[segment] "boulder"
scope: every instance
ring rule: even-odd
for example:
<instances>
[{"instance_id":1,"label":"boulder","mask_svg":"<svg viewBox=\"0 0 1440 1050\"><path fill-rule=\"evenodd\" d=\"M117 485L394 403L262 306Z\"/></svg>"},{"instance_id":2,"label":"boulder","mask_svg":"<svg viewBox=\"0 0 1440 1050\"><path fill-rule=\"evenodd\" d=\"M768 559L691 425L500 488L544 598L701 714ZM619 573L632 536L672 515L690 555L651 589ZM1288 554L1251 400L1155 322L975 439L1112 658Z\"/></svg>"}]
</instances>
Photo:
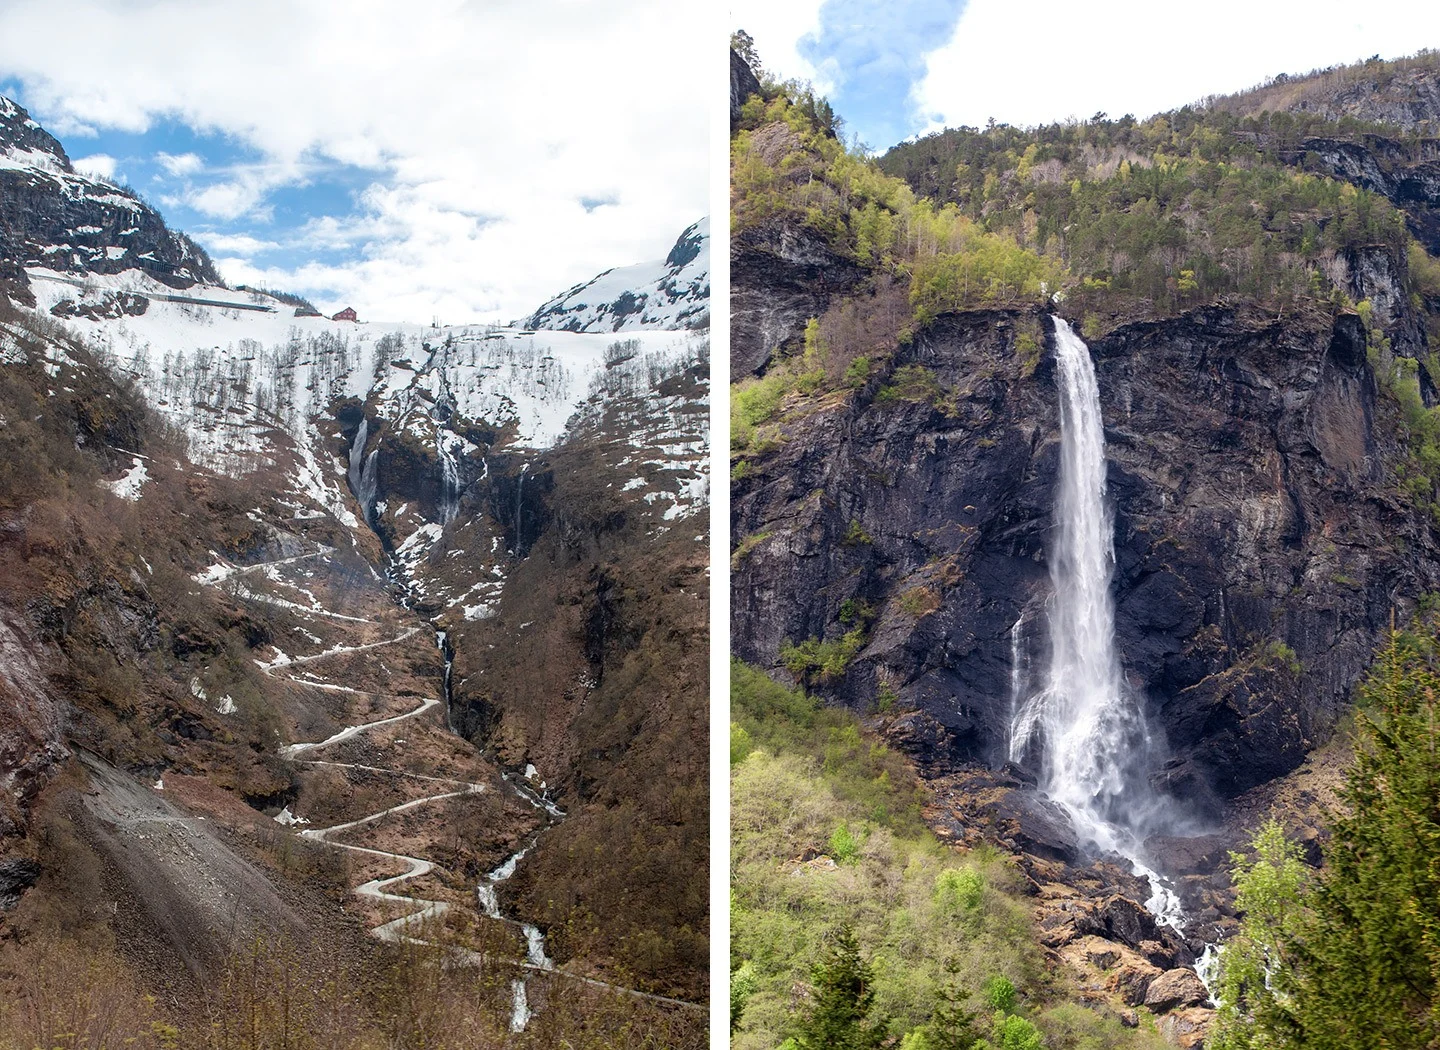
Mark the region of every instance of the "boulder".
<instances>
[{"instance_id":1,"label":"boulder","mask_svg":"<svg viewBox=\"0 0 1440 1050\"><path fill-rule=\"evenodd\" d=\"M1202 1006L1209 1002L1210 996L1204 984L1193 970L1185 968L1177 968L1166 971L1150 982L1145 995L1143 1005L1155 1012L1160 1013L1183 1007Z\"/></svg>"}]
</instances>

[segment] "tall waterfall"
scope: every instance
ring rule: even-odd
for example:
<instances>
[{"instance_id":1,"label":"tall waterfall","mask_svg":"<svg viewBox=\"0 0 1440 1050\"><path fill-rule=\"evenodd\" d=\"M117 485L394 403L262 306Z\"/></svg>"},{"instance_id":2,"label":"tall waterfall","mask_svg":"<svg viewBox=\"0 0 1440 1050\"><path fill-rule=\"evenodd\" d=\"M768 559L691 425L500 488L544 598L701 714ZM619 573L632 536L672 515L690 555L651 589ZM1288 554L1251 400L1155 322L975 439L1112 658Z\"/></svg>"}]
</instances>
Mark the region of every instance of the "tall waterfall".
<instances>
[{"instance_id":1,"label":"tall waterfall","mask_svg":"<svg viewBox=\"0 0 1440 1050\"><path fill-rule=\"evenodd\" d=\"M1051 652L1044 688L1018 706L1011 732L1010 758L1017 761L1038 750L1041 756L1041 787L1071 813L1079 832L1102 851L1117 852L1131 860L1137 874L1149 877L1155 895L1147 904L1163 921L1179 925L1179 902L1161 878L1142 864L1140 840L1161 807L1146 778L1152 759L1152 739L1138 700L1126 685L1114 644L1114 606L1110 591L1114 565L1114 525L1106 500L1106 458L1098 385L1088 347L1063 319L1054 319L1060 401L1061 451L1054 545L1049 558L1052 594L1048 609Z\"/></svg>"},{"instance_id":2,"label":"tall waterfall","mask_svg":"<svg viewBox=\"0 0 1440 1050\"><path fill-rule=\"evenodd\" d=\"M366 524L373 524L372 517L377 486L378 448L372 452L368 458L364 457L364 450L368 435L368 419L362 418L350 450L348 477L352 492L358 501Z\"/></svg>"}]
</instances>

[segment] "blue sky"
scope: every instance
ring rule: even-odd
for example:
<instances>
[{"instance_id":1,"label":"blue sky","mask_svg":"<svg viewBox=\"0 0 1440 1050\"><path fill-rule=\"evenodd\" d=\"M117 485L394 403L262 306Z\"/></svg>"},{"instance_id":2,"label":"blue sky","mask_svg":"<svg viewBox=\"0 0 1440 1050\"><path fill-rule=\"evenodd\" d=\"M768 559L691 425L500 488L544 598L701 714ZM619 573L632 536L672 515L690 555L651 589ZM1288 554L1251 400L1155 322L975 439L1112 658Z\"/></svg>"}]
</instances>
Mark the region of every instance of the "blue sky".
<instances>
[{"instance_id":1,"label":"blue sky","mask_svg":"<svg viewBox=\"0 0 1440 1050\"><path fill-rule=\"evenodd\" d=\"M923 128L928 121L917 110L911 98L912 87L927 74L925 54L951 38L966 0L894 0L888 4L869 0L829 0L819 8L817 29L798 40L797 52L816 69L816 80L825 88L835 108L846 121L846 136L856 134L869 147L882 150Z\"/></svg>"},{"instance_id":2,"label":"blue sky","mask_svg":"<svg viewBox=\"0 0 1440 1050\"><path fill-rule=\"evenodd\" d=\"M784 78L809 79L831 99L848 130L879 151L909 136L947 126L984 126L989 118L1021 127L1088 117L1098 111L1146 116L1218 94L1242 90L1274 76L1363 59L1373 54L1394 57L1440 46L1440 5L1404 0L1308 0L1305 4L1259 0L1211 0L1203 6L1154 4L1151 0L1107 0L1102 4L1078 4L1070 0L914 0L889 4L875 0L729 0L730 28L749 31L766 68Z\"/></svg>"},{"instance_id":3,"label":"blue sky","mask_svg":"<svg viewBox=\"0 0 1440 1050\"><path fill-rule=\"evenodd\" d=\"M374 319L454 322L516 319L554 294L611 267L663 258L681 230L707 213L710 184L707 80L714 66L694 61L719 19L666 0L624 0L624 19L610 5L571 0L498 3L491 0L249 0L242 11L224 0L155 0L118 6L109 0L3 0L0 4L0 87L60 139L77 167L128 183L209 251L227 280L307 294L324 310L349 304ZM36 40L65 40L64 47L36 47Z\"/></svg>"},{"instance_id":4,"label":"blue sky","mask_svg":"<svg viewBox=\"0 0 1440 1050\"><path fill-rule=\"evenodd\" d=\"M144 133L100 127L62 137L62 144L80 169L131 187L159 209L172 227L186 231L216 257L242 257L260 266L293 271L312 261L340 265L347 258L365 251L369 238L361 236L331 242L313 234L328 219L353 227L362 209L361 195L368 186L387 179L385 168L346 164L321 158L303 158L297 166L277 165L255 147L234 136L214 131L198 131L179 119L157 118ZM0 83L0 92L30 109L35 103L21 82ZM335 296L340 288L311 287L308 291Z\"/></svg>"}]
</instances>

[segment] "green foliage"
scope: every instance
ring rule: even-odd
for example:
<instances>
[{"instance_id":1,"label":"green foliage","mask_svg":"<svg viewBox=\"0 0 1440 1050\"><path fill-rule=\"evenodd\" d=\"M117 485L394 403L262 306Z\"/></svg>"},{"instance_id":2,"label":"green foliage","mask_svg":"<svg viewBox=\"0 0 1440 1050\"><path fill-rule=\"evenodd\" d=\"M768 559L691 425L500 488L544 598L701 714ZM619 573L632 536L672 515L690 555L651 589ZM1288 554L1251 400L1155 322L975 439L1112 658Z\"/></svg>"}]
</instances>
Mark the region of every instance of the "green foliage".
<instances>
[{"instance_id":1,"label":"green foliage","mask_svg":"<svg viewBox=\"0 0 1440 1050\"><path fill-rule=\"evenodd\" d=\"M946 390L932 371L924 365L905 365L895 370L889 382L880 389L876 397L876 403L882 405L905 402L926 403L941 409L946 403Z\"/></svg>"},{"instance_id":2,"label":"green foliage","mask_svg":"<svg viewBox=\"0 0 1440 1050\"><path fill-rule=\"evenodd\" d=\"M824 640L813 637L797 645L787 641L781 645L778 655L783 665L792 673L807 681L829 682L842 677L850 663L865 644L864 627L856 627L837 639Z\"/></svg>"},{"instance_id":3,"label":"green foliage","mask_svg":"<svg viewBox=\"0 0 1440 1050\"><path fill-rule=\"evenodd\" d=\"M763 750L771 755L793 752L815 757L820 763L827 791L834 793L853 815L853 822L876 821L910 835L920 833L919 809L922 795L902 758L883 745L863 740L853 715L842 709L824 708L802 690L780 685L757 669L740 661L732 661L731 689L732 716L753 743L752 751Z\"/></svg>"},{"instance_id":4,"label":"green foliage","mask_svg":"<svg viewBox=\"0 0 1440 1050\"><path fill-rule=\"evenodd\" d=\"M1016 1015L1007 1015L996 1019L993 1032L994 1042L982 1039L975 1044L975 1050L1045 1050L1042 1034L1031 1021Z\"/></svg>"},{"instance_id":5,"label":"green foliage","mask_svg":"<svg viewBox=\"0 0 1440 1050\"><path fill-rule=\"evenodd\" d=\"M1282 667L1292 675L1299 676L1303 671L1303 665L1294 649L1283 641L1275 640L1270 640L1259 647L1257 657L1258 661L1273 667Z\"/></svg>"},{"instance_id":6,"label":"green foliage","mask_svg":"<svg viewBox=\"0 0 1440 1050\"><path fill-rule=\"evenodd\" d=\"M846 367L843 373L842 380L844 385L853 390L858 390L864 386L871 373L873 364L870 358L864 354L853 359Z\"/></svg>"},{"instance_id":7,"label":"green foliage","mask_svg":"<svg viewBox=\"0 0 1440 1050\"><path fill-rule=\"evenodd\" d=\"M986 982L983 993L984 1000L991 1009L1008 1014L1014 1011L1016 1003L1016 989L1013 983L1006 977L1002 975L997 975Z\"/></svg>"},{"instance_id":8,"label":"green foliage","mask_svg":"<svg viewBox=\"0 0 1440 1050\"><path fill-rule=\"evenodd\" d=\"M853 714L821 707L800 691L780 686L755 669L737 661L732 666L732 716L757 745L732 772L732 955L735 967L751 961L760 984L747 1003L733 1043L738 1050L777 1046L793 1024L792 991L826 955L828 939L847 922L874 968L875 1008L871 1013L892 1019L887 1032L895 1037L932 1023L944 1000L939 991L951 984L942 960L955 959L961 982L977 988L982 978L1001 971L1019 986L1033 985L1042 972L1027 906L1017 894L1016 874L996 859L973 855L966 861L992 889L964 920L965 935L957 937L955 918L934 899L941 872L956 867L955 854L926 831L918 815L922 793L912 771L898 755L861 735ZM852 861L831 869L794 865L792 858L808 849L824 850L841 825L856 839L863 828L865 844Z\"/></svg>"},{"instance_id":9,"label":"green foliage","mask_svg":"<svg viewBox=\"0 0 1440 1050\"><path fill-rule=\"evenodd\" d=\"M848 825L841 823L829 838L829 855L837 862L843 864L854 864L860 856L860 844L856 837L850 832Z\"/></svg>"},{"instance_id":10,"label":"green foliage","mask_svg":"<svg viewBox=\"0 0 1440 1050\"><path fill-rule=\"evenodd\" d=\"M1405 632L1392 632L1359 692L1364 706L1357 720L1355 760L1342 795L1347 809L1335 817L1323 867L1309 889L1297 854L1272 823L1259 831L1254 864L1237 863L1238 904L1246 911L1240 933L1222 953L1221 988L1225 1001L1214 1043L1220 1050L1373 1046L1419 1050L1440 1044L1440 734L1440 620L1428 613Z\"/></svg>"},{"instance_id":11,"label":"green foliage","mask_svg":"<svg viewBox=\"0 0 1440 1050\"><path fill-rule=\"evenodd\" d=\"M879 1047L886 1039L886 1027L882 1019L869 1017L876 998L873 969L861 955L858 944L849 926L841 926L826 958L812 969L813 992L809 1008L799 1024L794 1039L799 1050L868 1050Z\"/></svg>"},{"instance_id":12,"label":"green foliage","mask_svg":"<svg viewBox=\"0 0 1440 1050\"><path fill-rule=\"evenodd\" d=\"M730 730L730 764L734 766L745 759L753 749L754 742L747 730L742 726L732 722Z\"/></svg>"},{"instance_id":13,"label":"green foliage","mask_svg":"<svg viewBox=\"0 0 1440 1050\"><path fill-rule=\"evenodd\" d=\"M745 1005L758 987L759 981L754 965L746 961L731 973L730 982L730 1018L729 1022L730 1032L734 1032L744 1011Z\"/></svg>"},{"instance_id":14,"label":"green foliage","mask_svg":"<svg viewBox=\"0 0 1440 1050\"><path fill-rule=\"evenodd\" d=\"M1419 243L1411 238L1407 250L1408 271L1411 290L1427 299L1440 298L1440 261L1430 256Z\"/></svg>"},{"instance_id":15,"label":"green foliage","mask_svg":"<svg viewBox=\"0 0 1440 1050\"><path fill-rule=\"evenodd\" d=\"M970 868L960 869L948 868L939 873L935 881L934 900L938 908L948 915L958 917L972 912L980 906L984 892L984 879L980 872Z\"/></svg>"},{"instance_id":16,"label":"green foliage","mask_svg":"<svg viewBox=\"0 0 1440 1050\"><path fill-rule=\"evenodd\" d=\"M743 538L732 553L731 560L731 568L736 569L754 549L771 535L769 530L751 534Z\"/></svg>"},{"instance_id":17,"label":"green foliage","mask_svg":"<svg viewBox=\"0 0 1440 1050\"><path fill-rule=\"evenodd\" d=\"M890 681L886 680L880 682L876 696L876 709L882 713L889 711L900 697Z\"/></svg>"},{"instance_id":18,"label":"green foliage","mask_svg":"<svg viewBox=\"0 0 1440 1050\"><path fill-rule=\"evenodd\" d=\"M763 434L757 434L757 430L777 417L783 400L794 384L793 376L785 369L774 369L761 378L747 379L731 386L731 423L732 445L733 450L756 449L767 443Z\"/></svg>"},{"instance_id":19,"label":"green foliage","mask_svg":"<svg viewBox=\"0 0 1440 1050\"><path fill-rule=\"evenodd\" d=\"M840 605L838 617L841 624L846 626L859 625L866 625L875 617L875 610L869 601L862 598L846 598Z\"/></svg>"},{"instance_id":20,"label":"green foliage","mask_svg":"<svg viewBox=\"0 0 1440 1050\"><path fill-rule=\"evenodd\" d=\"M1237 891L1236 906L1244 914L1238 933L1225 943L1220 955L1216 992L1221 1004L1209 1044L1217 1050L1256 1050L1273 1045L1284 1046L1295 1030L1287 1007L1293 994L1293 948L1303 929L1306 917L1305 900L1308 879L1298 846L1288 841L1280 825L1273 818L1261 826L1252 840L1253 859L1239 853L1231 853L1232 875Z\"/></svg>"},{"instance_id":21,"label":"green foliage","mask_svg":"<svg viewBox=\"0 0 1440 1050\"><path fill-rule=\"evenodd\" d=\"M857 519L851 519L846 532L842 540L843 544L848 547L873 544L873 538L861 525Z\"/></svg>"},{"instance_id":22,"label":"green foliage","mask_svg":"<svg viewBox=\"0 0 1440 1050\"><path fill-rule=\"evenodd\" d=\"M1349 809L1334 821L1324 872L1312 901L1315 919L1300 969L1303 983L1296 1010L1311 1042L1323 1045L1380 1045L1403 1049L1435 1046L1440 1040L1440 720L1436 697L1440 689L1440 620L1424 620L1409 632L1393 632L1360 692L1366 708L1360 722L1355 761L1342 796Z\"/></svg>"},{"instance_id":23,"label":"green foliage","mask_svg":"<svg viewBox=\"0 0 1440 1050\"><path fill-rule=\"evenodd\" d=\"M1142 302L1148 311L1172 312L1226 293L1242 293L1272 305L1286 306L1302 298L1324 298L1331 292L1323 263L1337 252L1367 244L1384 244L1403 252L1407 238L1400 213L1380 196L1290 166L1280 152L1298 145L1299 128L1329 136L1358 131L1358 126L1280 113L1245 119L1223 111L1186 108L1141 123L1131 117L1028 129L1005 127L953 129L896 147L878 162L883 171L903 178L915 193L954 207L985 231L1038 254L1070 274L1066 287L1082 301L1115 309L1116 297Z\"/></svg>"},{"instance_id":24,"label":"green foliage","mask_svg":"<svg viewBox=\"0 0 1440 1050\"><path fill-rule=\"evenodd\" d=\"M1024 248L1009 237L982 231L959 215L953 215L952 250L917 259L914 264L911 291L917 322L924 324L943 312L985 306L1008 306L1023 303L1044 303L1048 293L1060 289L1063 269L1056 262Z\"/></svg>"}]
</instances>

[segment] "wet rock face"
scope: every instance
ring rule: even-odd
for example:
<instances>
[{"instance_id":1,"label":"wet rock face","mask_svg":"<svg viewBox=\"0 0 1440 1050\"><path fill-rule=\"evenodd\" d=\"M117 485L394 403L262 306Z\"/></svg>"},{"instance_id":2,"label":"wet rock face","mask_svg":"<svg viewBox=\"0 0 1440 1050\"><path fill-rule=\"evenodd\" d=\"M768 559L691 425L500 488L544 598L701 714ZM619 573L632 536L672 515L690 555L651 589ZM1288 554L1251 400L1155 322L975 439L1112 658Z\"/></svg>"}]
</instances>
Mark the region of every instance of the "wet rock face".
<instances>
[{"instance_id":1,"label":"wet rock face","mask_svg":"<svg viewBox=\"0 0 1440 1050\"><path fill-rule=\"evenodd\" d=\"M1211 307L1171 320L1126 326L1092 343L1106 426L1109 497L1115 518L1117 645L1125 671L1172 755L1155 783L1192 801L1228 797L1292 769L1328 732L1396 606L1437 586L1436 547L1424 522L1398 496L1385 463L1390 449L1357 319L1277 320L1238 308ZM942 317L891 362L928 368L944 392L928 401L876 401L881 376L855 399L822 409L789 426L782 447L758 461L734 489L732 534L742 550L733 576L734 648L745 660L776 667L783 642L842 638L864 610L864 645L841 676L809 684L854 708L867 709L884 695L897 711L924 712L904 736L922 764L1005 760L1013 698L1042 687L1048 656L1045 602L1051 590L1046 563L1058 461L1059 426L1050 325L1039 315L979 312ZM1043 323L1046 342L1037 364L1015 350L1017 331Z\"/></svg>"}]
</instances>

